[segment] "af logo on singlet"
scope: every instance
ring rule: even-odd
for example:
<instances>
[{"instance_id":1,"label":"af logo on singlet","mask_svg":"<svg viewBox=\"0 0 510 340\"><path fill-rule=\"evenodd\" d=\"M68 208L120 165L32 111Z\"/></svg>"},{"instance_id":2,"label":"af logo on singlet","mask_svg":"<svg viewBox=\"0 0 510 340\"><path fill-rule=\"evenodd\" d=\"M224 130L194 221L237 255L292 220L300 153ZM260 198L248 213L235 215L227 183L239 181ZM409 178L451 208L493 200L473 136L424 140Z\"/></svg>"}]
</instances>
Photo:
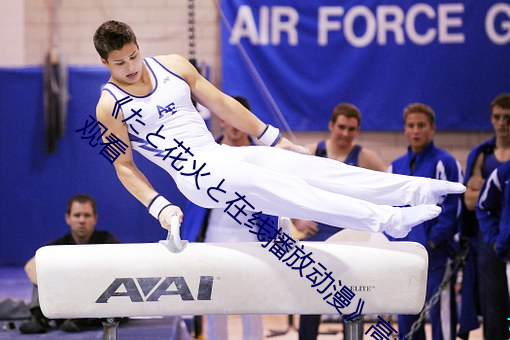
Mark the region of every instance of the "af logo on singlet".
<instances>
[{"instance_id":1,"label":"af logo on singlet","mask_svg":"<svg viewBox=\"0 0 510 340\"><path fill-rule=\"evenodd\" d=\"M177 111L176 107L174 102L173 102L165 106L163 106L157 105L158 115L159 113L159 118L161 118L165 115L169 113L172 115L176 113Z\"/></svg>"},{"instance_id":2,"label":"af logo on singlet","mask_svg":"<svg viewBox=\"0 0 510 340\"><path fill-rule=\"evenodd\" d=\"M115 278L113 281L95 302L98 303L107 303L110 298L115 297L128 297L133 302L139 302L158 301L162 295L179 295L183 301L193 301L195 299L184 277L180 276L173 276L171 277L126 278ZM200 279L196 296L196 300L211 300L214 276L200 276Z\"/></svg>"}]
</instances>

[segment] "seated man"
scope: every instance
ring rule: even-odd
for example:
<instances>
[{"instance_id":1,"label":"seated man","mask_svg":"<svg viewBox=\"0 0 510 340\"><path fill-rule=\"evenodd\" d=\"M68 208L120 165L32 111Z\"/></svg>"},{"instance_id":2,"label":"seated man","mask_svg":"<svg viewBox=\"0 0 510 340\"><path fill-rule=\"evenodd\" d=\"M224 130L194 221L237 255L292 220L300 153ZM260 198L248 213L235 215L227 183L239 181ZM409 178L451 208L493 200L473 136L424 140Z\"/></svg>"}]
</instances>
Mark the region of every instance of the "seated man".
<instances>
[{"instance_id":1,"label":"seated man","mask_svg":"<svg viewBox=\"0 0 510 340\"><path fill-rule=\"evenodd\" d=\"M68 245L120 243L118 239L108 232L94 229L98 218L95 199L82 193L71 197L68 202L65 219L70 228L70 232L62 237L51 242L47 245ZM31 258L24 267L29 278L34 285L32 300L30 304L31 319L20 325L20 329L21 333L46 333L50 328L50 320L43 315L39 305L39 301L36 272L35 267L35 258ZM56 322L61 330L72 332L76 332L81 331L83 327L102 324L96 319L69 319Z\"/></svg>"}]
</instances>

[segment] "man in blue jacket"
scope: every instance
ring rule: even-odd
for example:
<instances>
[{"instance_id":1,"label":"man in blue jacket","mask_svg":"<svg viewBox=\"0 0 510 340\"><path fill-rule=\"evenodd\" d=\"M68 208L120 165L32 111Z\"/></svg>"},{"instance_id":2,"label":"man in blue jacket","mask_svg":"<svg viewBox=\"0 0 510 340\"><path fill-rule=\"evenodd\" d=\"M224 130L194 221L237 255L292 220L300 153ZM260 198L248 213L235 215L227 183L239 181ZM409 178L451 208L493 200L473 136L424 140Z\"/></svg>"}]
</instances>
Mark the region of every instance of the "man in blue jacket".
<instances>
[{"instance_id":1,"label":"man in blue jacket","mask_svg":"<svg viewBox=\"0 0 510 340\"><path fill-rule=\"evenodd\" d=\"M407 106L404 111L404 133L409 143L407 153L393 161L389 170L394 173L460 182L462 179L460 163L450 154L434 145L433 138L435 131L435 112L428 106L421 103L415 103ZM390 240L419 242L427 249L429 256L429 262L426 297L427 301L436 293L447 270L452 252L453 237L456 233L461 201L459 195L448 195L441 204L442 212L438 217L415 227L405 238L398 239L390 238ZM432 326L433 340L446 340L455 339L455 313L452 283L449 287L445 288L440 301L430 310L430 318ZM401 339L409 332L413 323L418 319L418 315L399 315L398 320ZM425 334L423 324L414 335L412 339L425 340Z\"/></svg>"},{"instance_id":2,"label":"man in blue jacket","mask_svg":"<svg viewBox=\"0 0 510 340\"><path fill-rule=\"evenodd\" d=\"M510 161L507 161L493 171L483 186L476 209L476 214L479 222L479 226L485 240L494 250L496 255L507 262L510 261L510 166ZM505 314L510 316L510 310Z\"/></svg>"},{"instance_id":3,"label":"man in blue jacket","mask_svg":"<svg viewBox=\"0 0 510 340\"><path fill-rule=\"evenodd\" d=\"M483 328L484 338L494 340L507 340L506 329L500 325L505 324L509 307L509 296L505 289L507 284L505 264L501 259L497 257L491 245L485 241L479 229L478 222L474 210L480 194L481 187L494 169L510 159L510 142L507 122L510 117L510 93L504 93L495 97L491 103L489 113L494 132L494 137L476 146L469 154L466 165L465 179L464 183L467 189L464 195L464 202L462 215L461 236L469 241L470 251L464 270L461 293L462 297L462 309L460 315L459 338L468 339L469 331L479 326L476 313L480 312L483 317ZM501 298L501 293L506 294L505 298ZM479 303L480 311L476 310Z\"/></svg>"},{"instance_id":4,"label":"man in blue jacket","mask_svg":"<svg viewBox=\"0 0 510 340\"><path fill-rule=\"evenodd\" d=\"M510 315L509 280L510 238L510 159L491 172L487 179L483 184L475 210L479 225L480 232L486 245L496 257L493 262L497 269L493 273L489 274L489 279L496 275L501 278L495 280L498 285L496 290L491 293L491 302L495 305L489 305L487 309L502 313L496 317L502 319ZM488 320L488 327L485 327L485 318L484 321L484 335L488 333L494 335L496 339L509 339L510 333L507 327L501 327L501 329L496 329L496 324L493 324L494 320ZM507 133L506 138L508 144L510 144L510 114L505 116Z\"/></svg>"}]
</instances>

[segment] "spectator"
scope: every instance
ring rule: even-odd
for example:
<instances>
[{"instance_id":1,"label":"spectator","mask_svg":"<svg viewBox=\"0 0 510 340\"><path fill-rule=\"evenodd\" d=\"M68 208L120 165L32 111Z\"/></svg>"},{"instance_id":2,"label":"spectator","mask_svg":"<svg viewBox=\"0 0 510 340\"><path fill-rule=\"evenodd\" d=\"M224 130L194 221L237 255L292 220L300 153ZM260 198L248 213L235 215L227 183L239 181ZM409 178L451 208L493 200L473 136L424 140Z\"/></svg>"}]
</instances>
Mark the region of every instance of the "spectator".
<instances>
[{"instance_id":1,"label":"spectator","mask_svg":"<svg viewBox=\"0 0 510 340\"><path fill-rule=\"evenodd\" d=\"M306 146L312 154L321 157L325 157L337 160L346 164L379 171L385 171L384 163L376 153L355 143L356 138L360 135L361 113L357 107L349 103L340 103L334 109L329 124L330 136L326 139L314 144L310 144ZM324 241L342 229L314 221L297 220L293 220L294 226L305 235L303 241ZM312 340L317 339L321 315L301 315L299 325L299 340Z\"/></svg>"},{"instance_id":2,"label":"spectator","mask_svg":"<svg viewBox=\"0 0 510 340\"><path fill-rule=\"evenodd\" d=\"M258 242L256 234L249 231L249 229L240 227L238 223L223 211L225 209L206 209L189 202L185 211L186 217L183 221L182 230L184 238L192 241L209 242ZM224 133L215 140L220 144L239 147L245 146L256 145L249 135L241 131L224 121L220 121ZM227 315L207 315L207 340L228 340ZM261 315L242 315L243 339L252 340L260 340L264 338L263 333L263 323ZM243 97L233 97L249 110L250 108L249 102ZM277 225L277 219L273 217L273 225Z\"/></svg>"},{"instance_id":3,"label":"spectator","mask_svg":"<svg viewBox=\"0 0 510 340\"><path fill-rule=\"evenodd\" d=\"M118 239L108 232L95 229L98 218L95 200L90 196L83 194L73 195L68 201L65 220L70 229L69 233L49 243L48 245L69 245L98 244L119 243ZM51 329L50 320L45 317L42 312L39 303L39 299L35 266L35 258L31 258L24 267L29 278L34 285L32 299L30 306L31 318L20 325L20 331L27 334L34 333L44 333ZM96 319L69 319L65 320L57 320L55 323L60 329L69 332L78 332L90 326L101 326L100 320Z\"/></svg>"},{"instance_id":4,"label":"spectator","mask_svg":"<svg viewBox=\"0 0 510 340\"><path fill-rule=\"evenodd\" d=\"M393 161L390 167L390 173L432 178L458 182L462 180L460 163L450 154L434 145L433 138L436 129L435 122L435 112L428 106L421 103L415 103L407 106L404 111L404 132L409 144L407 153ZM453 238L458 229L458 221L461 203L460 196L452 194L447 196L440 204L442 211L437 218L427 221L413 228L406 237L397 239L389 236L392 241L409 241L421 243L428 250L429 257L427 283L426 302L430 300L432 296L438 292L440 284L448 269L452 252ZM432 326L432 339L437 340L454 340L456 336L455 331L456 322L453 285L455 280L451 280L450 285L445 288L441 295L441 300L430 309L430 319ZM418 319L418 315L398 315L399 333L403 336L409 333L414 322ZM415 340L426 340L423 323L413 336Z\"/></svg>"},{"instance_id":5,"label":"spectator","mask_svg":"<svg viewBox=\"0 0 510 340\"><path fill-rule=\"evenodd\" d=\"M483 318L483 333L485 339L498 340L508 339L505 328L500 325L506 322L509 298L506 287L507 278L504 261L497 257L492 246L485 241L479 229L478 222L474 211L483 183L496 168L510 159L510 141L508 137L509 133L506 123L510 116L510 94L504 93L495 97L490 106L490 117L494 132L494 137L476 146L470 153L467 160L465 183L467 188L464 197L464 202L461 234L470 247L470 251L463 274L462 291L462 309L460 315L459 338L468 339L469 331L479 326L477 316L479 311ZM479 303L480 311L476 307ZM506 294L503 299L501 294Z\"/></svg>"}]
</instances>

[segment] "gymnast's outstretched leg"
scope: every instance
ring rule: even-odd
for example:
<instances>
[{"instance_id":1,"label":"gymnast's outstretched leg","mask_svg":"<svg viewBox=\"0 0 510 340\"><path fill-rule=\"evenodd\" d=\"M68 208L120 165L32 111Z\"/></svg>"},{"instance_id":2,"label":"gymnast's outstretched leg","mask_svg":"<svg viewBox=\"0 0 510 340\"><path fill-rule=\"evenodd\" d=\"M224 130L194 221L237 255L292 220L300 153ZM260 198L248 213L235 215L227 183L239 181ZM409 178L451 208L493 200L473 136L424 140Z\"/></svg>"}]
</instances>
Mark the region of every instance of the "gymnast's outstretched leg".
<instances>
[{"instance_id":1,"label":"gymnast's outstretched leg","mask_svg":"<svg viewBox=\"0 0 510 340\"><path fill-rule=\"evenodd\" d=\"M227 152L232 153L250 163L255 164L278 173L287 174L301 178L311 185L326 190L378 204L386 204L396 206L428 204L436 204L441 197L447 194L463 193L466 189L462 184L419 177L407 176L381 172L350 166L336 160L297 153L277 148L272 148L262 146L245 148L238 150L231 148Z\"/></svg>"},{"instance_id":2,"label":"gymnast's outstretched leg","mask_svg":"<svg viewBox=\"0 0 510 340\"><path fill-rule=\"evenodd\" d=\"M271 215L313 220L336 226L376 232L386 232L395 237L404 237L413 226L435 217L442 211L435 205L422 205L414 207L402 208L393 207L389 205L380 205L322 189L312 185L299 177L272 171L266 168L230 158L218 158L216 154L214 159L206 160L210 175L201 178L202 186L206 188L216 187L221 181L223 193L219 194L217 202L210 198L205 190L197 190L195 182L191 177L181 177L177 184L183 193L196 204L209 208L225 208L228 201L238 198L237 194L243 196L253 207L253 211L261 211L267 214Z\"/></svg>"}]
</instances>

